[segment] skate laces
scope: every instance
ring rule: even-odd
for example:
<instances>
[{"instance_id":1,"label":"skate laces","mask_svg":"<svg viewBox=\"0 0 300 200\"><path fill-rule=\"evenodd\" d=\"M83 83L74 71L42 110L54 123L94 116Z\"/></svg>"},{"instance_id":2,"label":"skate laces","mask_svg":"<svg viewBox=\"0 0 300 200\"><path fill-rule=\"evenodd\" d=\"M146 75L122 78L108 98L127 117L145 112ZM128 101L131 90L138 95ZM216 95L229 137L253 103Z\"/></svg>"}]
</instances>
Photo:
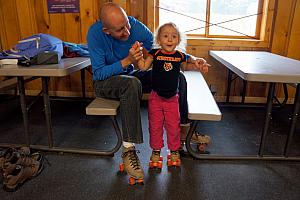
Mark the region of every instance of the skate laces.
<instances>
[{"instance_id":1,"label":"skate laces","mask_svg":"<svg viewBox=\"0 0 300 200\"><path fill-rule=\"evenodd\" d=\"M171 151L171 161L173 161L174 162L179 160L180 159L179 152L180 151Z\"/></svg>"},{"instance_id":2,"label":"skate laces","mask_svg":"<svg viewBox=\"0 0 300 200\"><path fill-rule=\"evenodd\" d=\"M128 158L130 162L130 164L133 168L133 169L137 170L140 169L140 165L139 160L137 154L137 153L141 153L137 150L130 150L126 152L124 152L123 157L126 157L128 154Z\"/></svg>"},{"instance_id":3,"label":"skate laces","mask_svg":"<svg viewBox=\"0 0 300 200\"><path fill-rule=\"evenodd\" d=\"M158 162L160 159L160 150L153 150L152 153L151 158L150 158L152 162Z\"/></svg>"},{"instance_id":4,"label":"skate laces","mask_svg":"<svg viewBox=\"0 0 300 200\"><path fill-rule=\"evenodd\" d=\"M171 151L171 155L176 156L180 155L179 154L179 151Z\"/></svg>"},{"instance_id":5,"label":"skate laces","mask_svg":"<svg viewBox=\"0 0 300 200\"><path fill-rule=\"evenodd\" d=\"M153 156L160 156L160 151L155 151L155 150L152 152Z\"/></svg>"}]
</instances>

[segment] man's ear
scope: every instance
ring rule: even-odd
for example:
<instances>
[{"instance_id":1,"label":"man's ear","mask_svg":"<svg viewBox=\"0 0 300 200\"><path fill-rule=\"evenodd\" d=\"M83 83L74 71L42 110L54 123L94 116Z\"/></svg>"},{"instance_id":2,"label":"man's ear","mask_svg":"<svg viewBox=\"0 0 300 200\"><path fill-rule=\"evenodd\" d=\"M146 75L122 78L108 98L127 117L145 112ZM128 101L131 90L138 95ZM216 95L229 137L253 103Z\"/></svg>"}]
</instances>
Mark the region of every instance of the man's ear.
<instances>
[{"instance_id":1,"label":"man's ear","mask_svg":"<svg viewBox=\"0 0 300 200\"><path fill-rule=\"evenodd\" d=\"M161 43L160 40L157 40L156 42L160 47Z\"/></svg>"},{"instance_id":2,"label":"man's ear","mask_svg":"<svg viewBox=\"0 0 300 200\"><path fill-rule=\"evenodd\" d=\"M105 27L103 27L102 30L104 33L110 35L109 29Z\"/></svg>"}]
</instances>

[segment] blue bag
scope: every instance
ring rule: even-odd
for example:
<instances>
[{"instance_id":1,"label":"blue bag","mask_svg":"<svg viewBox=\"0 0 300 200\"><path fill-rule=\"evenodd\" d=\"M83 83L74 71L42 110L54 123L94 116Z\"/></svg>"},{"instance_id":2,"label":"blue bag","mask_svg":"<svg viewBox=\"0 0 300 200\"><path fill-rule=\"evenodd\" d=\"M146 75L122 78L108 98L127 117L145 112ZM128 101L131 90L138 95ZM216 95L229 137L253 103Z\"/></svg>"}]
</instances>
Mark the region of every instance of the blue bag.
<instances>
[{"instance_id":1,"label":"blue bag","mask_svg":"<svg viewBox=\"0 0 300 200\"><path fill-rule=\"evenodd\" d=\"M63 55L63 48L62 41L59 39L53 36L46 34L39 33L41 34L36 34L25 38L19 41L18 42L13 48L7 51L4 51L0 53L0 59L4 59L11 58L17 59L20 61L29 60L40 53L47 52L56 52L59 56L60 60Z\"/></svg>"}]
</instances>

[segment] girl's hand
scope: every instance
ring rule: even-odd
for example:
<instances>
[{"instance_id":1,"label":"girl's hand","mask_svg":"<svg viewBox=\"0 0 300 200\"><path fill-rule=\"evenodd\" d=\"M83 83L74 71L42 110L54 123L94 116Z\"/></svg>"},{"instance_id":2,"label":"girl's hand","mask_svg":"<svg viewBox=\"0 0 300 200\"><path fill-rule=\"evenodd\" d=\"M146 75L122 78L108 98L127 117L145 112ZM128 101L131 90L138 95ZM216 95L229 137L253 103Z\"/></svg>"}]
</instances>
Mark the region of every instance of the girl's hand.
<instances>
[{"instance_id":1,"label":"girl's hand","mask_svg":"<svg viewBox=\"0 0 300 200\"><path fill-rule=\"evenodd\" d=\"M132 45L132 47L133 49L138 50L138 48L141 52L143 48L142 45L144 43L141 43L137 41Z\"/></svg>"},{"instance_id":2,"label":"girl's hand","mask_svg":"<svg viewBox=\"0 0 300 200\"><path fill-rule=\"evenodd\" d=\"M207 73L208 71L208 69L210 66L206 61L205 59L201 58L195 58L194 62L196 69L204 73Z\"/></svg>"}]
</instances>

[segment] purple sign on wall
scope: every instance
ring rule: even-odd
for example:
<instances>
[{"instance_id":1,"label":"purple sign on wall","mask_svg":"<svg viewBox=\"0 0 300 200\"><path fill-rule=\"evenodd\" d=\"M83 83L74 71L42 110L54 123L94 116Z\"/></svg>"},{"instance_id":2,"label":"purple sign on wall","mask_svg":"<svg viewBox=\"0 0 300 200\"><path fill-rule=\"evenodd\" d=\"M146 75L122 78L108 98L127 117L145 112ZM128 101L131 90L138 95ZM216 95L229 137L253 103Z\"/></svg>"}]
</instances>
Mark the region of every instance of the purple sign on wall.
<instances>
[{"instance_id":1,"label":"purple sign on wall","mask_svg":"<svg viewBox=\"0 0 300 200\"><path fill-rule=\"evenodd\" d=\"M80 12L79 1L80 0L47 0L48 9L48 13L78 13Z\"/></svg>"}]
</instances>

